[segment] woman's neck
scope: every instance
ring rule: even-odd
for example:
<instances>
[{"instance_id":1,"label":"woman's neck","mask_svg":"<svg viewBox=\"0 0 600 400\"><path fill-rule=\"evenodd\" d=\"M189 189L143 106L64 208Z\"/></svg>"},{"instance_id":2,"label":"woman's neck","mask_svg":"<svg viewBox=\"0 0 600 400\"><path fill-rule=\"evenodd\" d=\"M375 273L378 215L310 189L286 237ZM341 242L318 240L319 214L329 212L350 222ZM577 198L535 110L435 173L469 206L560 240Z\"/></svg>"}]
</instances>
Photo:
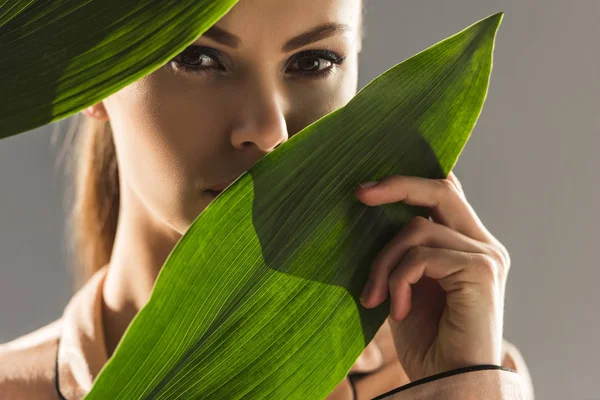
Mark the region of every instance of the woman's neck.
<instances>
[{"instance_id":1,"label":"woman's neck","mask_svg":"<svg viewBox=\"0 0 600 400\"><path fill-rule=\"evenodd\" d=\"M180 233L171 228L152 219L148 210L130 188L126 186L120 191L121 195L118 225L113 248L103 288L102 315L105 341L108 358L110 358L125 331L137 313L148 301L156 279L161 268L173 248L181 237Z\"/></svg>"}]
</instances>

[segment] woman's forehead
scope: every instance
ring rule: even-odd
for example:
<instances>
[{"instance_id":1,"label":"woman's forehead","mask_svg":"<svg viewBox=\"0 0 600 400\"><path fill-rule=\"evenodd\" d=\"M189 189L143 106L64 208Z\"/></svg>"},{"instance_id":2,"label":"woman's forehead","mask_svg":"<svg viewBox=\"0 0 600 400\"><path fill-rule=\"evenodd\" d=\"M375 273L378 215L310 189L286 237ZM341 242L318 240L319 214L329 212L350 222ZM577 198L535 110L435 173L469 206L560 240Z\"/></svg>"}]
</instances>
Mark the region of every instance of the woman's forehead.
<instances>
[{"instance_id":1,"label":"woman's forehead","mask_svg":"<svg viewBox=\"0 0 600 400\"><path fill-rule=\"evenodd\" d=\"M235 6L214 25L219 30L231 33L239 38L239 47L249 47L252 40L279 40L282 48L289 39L315 27L327 24L339 24L338 34L352 36L356 36L359 26L362 9L362 0L240 0Z\"/></svg>"}]
</instances>

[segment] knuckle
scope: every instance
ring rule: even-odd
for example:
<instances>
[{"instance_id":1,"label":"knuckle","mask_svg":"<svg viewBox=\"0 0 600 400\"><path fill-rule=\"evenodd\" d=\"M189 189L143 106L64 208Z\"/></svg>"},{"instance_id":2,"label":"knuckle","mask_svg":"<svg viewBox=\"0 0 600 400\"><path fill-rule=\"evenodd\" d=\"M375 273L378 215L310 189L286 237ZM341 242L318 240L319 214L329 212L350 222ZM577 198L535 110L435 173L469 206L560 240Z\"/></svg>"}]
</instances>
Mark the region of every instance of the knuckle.
<instances>
[{"instance_id":1,"label":"knuckle","mask_svg":"<svg viewBox=\"0 0 600 400\"><path fill-rule=\"evenodd\" d=\"M505 246L501 244L500 245L500 249L501 253L504 257L505 264L504 264L506 269L508 270L509 269L511 264L511 260L509 252Z\"/></svg>"},{"instance_id":2,"label":"knuckle","mask_svg":"<svg viewBox=\"0 0 600 400\"><path fill-rule=\"evenodd\" d=\"M488 247L489 255L490 257L500 264L504 263L505 259L505 257L501 250L494 246L490 246Z\"/></svg>"},{"instance_id":3,"label":"knuckle","mask_svg":"<svg viewBox=\"0 0 600 400\"><path fill-rule=\"evenodd\" d=\"M448 175L453 179L451 179L452 181L459 190L462 191L462 185L460 181L456 175L452 172Z\"/></svg>"},{"instance_id":4,"label":"knuckle","mask_svg":"<svg viewBox=\"0 0 600 400\"><path fill-rule=\"evenodd\" d=\"M495 257L491 255L482 253L477 253L476 258L479 270L479 272L489 281L497 281L499 274L499 264Z\"/></svg>"},{"instance_id":5,"label":"knuckle","mask_svg":"<svg viewBox=\"0 0 600 400\"><path fill-rule=\"evenodd\" d=\"M457 186L451 180L447 179L440 179L439 182L443 189L450 192L457 193L457 195L459 191Z\"/></svg>"},{"instance_id":6,"label":"knuckle","mask_svg":"<svg viewBox=\"0 0 600 400\"><path fill-rule=\"evenodd\" d=\"M450 196L454 196L462 198L464 198L464 194L461 187L457 184L448 179L441 179L439 181L443 191L448 195Z\"/></svg>"},{"instance_id":7,"label":"knuckle","mask_svg":"<svg viewBox=\"0 0 600 400\"><path fill-rule=\"evenodd\" d=\"M510 265L511 261L509 253L505 246L498 241L496 241L495 244L488 246L490 252L492 257L498 262L498 267L504 271L504 272L508 272Z\"/></svg>"}]
</instances>

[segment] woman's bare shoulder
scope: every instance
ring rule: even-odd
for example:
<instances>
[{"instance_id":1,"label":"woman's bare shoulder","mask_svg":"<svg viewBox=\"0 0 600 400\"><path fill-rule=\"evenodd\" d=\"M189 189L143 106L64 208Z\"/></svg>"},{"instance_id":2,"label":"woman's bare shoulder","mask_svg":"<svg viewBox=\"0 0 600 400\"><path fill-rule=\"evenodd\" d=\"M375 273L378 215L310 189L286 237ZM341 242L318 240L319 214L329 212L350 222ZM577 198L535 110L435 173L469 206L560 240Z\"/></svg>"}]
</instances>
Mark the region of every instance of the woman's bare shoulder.
<instances>
[{"instance_id":1,"label":"woman's bare shoulder","mask_svg":"<svg viewBox=\"0 0 600 400\"><path fill-rule=\"evenodd\" d=\"M57 342L62 330L62 318L61 318L32 332L0 345L0 400L19 399L43 399L53 400L57 399L54 389L54 366L57 348Z\"/></svg>"}]
</instances>

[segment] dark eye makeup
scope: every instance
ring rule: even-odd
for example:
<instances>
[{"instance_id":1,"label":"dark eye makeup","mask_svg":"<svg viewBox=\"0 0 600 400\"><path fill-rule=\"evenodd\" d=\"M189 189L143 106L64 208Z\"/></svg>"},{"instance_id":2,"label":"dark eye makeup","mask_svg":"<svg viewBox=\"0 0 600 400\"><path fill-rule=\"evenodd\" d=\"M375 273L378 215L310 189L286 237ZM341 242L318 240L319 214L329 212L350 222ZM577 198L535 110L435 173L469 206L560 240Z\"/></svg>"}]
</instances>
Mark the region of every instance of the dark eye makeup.
<instances>
[{"instance_id":1,"label":"dark eye makeup","mask_svg":"<svg viewBox=\"0 0 600 400\"><path fill-rule=\"evenodd\" d=\"M289 74L310 79L318 79L323 78L333 73L335 67L342 64L346 58L331 50L320 49L318 50L309 50L303 51L294 55L287 64L286 67L291 65L293 71ZM224 59L217 50L206 46L191 45L175 57L170 61L171 67L177 71L181 71L185 73L207 74L215 71L226 71ZM321 68L324 64L327 68Z\"/></svg>"}]
</instances>

